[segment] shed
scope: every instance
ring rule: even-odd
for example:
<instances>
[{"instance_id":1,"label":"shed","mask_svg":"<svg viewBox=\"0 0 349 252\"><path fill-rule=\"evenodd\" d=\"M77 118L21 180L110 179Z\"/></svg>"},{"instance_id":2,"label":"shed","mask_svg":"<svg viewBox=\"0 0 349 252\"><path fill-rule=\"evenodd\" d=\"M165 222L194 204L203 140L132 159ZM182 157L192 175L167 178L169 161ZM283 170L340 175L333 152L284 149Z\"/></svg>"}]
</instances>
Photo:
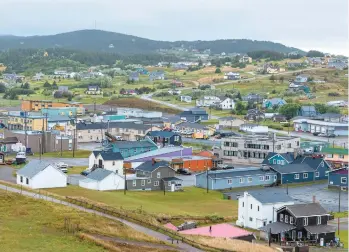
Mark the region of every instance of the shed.
<instances>
[{"instance_id":1,"label":"shed","mask_svg":"<svg viewBox=\"0 0 349 252\"><path fill-rule=\"evenodd\" d=\"M124 177L119 175L114 172L105 169L99 168L97 168L92 172L84 179L79 181L79 186L85 188L93 190L105 191L108 190L120 190L124 189L125 184L125 180Z\"/></svg>"}]
</instances>

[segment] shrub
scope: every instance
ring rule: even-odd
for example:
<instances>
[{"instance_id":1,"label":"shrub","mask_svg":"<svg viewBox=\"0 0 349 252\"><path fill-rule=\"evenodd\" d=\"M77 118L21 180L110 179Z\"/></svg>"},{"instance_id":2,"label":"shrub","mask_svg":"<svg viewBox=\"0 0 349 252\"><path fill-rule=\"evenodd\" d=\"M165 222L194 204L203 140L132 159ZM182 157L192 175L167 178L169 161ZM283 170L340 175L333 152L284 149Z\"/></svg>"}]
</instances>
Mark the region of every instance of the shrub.
<instances>
[{"instance_id":1,"label":"shrub","mask_svg":"<svg viewBox=\"0 0 349 252\"><path fill-rule=\"evenodd\" d=\"M39 87L35 87L36 88L32 89L36 91L40 89Z\"/></svg>"},{"instance_id":2,"label":"shrub","mask_svg":"<svg viewBox=\"0 0 349 252\"><path fill-rule=\"evenodd\" d=\"M267 127L277 130L281 130L284 128L282 126L276 125L270 125Z\"/></svg>"},{"instance_id":3,"label":"shrub","mask_svg":"<svg viewBox=\"0 0 349 252\"><path fill-rule=\"evenodd\" d=\"M328 96L336 97L341 95L340 94L336 92L332 92L328 93Z\"/></svg>"}]
</instances>

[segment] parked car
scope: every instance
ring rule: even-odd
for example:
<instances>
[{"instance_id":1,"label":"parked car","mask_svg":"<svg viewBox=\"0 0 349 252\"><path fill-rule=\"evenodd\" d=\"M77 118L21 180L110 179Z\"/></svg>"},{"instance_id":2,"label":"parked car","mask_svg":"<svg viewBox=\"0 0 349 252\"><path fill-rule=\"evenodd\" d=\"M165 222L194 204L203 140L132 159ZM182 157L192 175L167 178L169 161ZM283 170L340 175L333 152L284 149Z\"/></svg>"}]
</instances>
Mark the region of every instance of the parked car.
<instances>
[{"instance_id":1,"label":"parked car","mask_svg":"<svg viewBox=\"0 0 349 252\"><path fill-rule=\"evenodd\" d=\"M90 170L85 170L80 173L80 174L84 176L86 176L90 174Z\"/></svg>"},{"instance_id":2,"label":"parked car","mask_svg":"<svg viewBox=\"0 0 349 252\"><path fill-rule=\"evenodd\" d=\"M98 139L94 141L96 142L94 143L101 143L103 141L99 139Z\"/></svg>"},{"instance_id":3,"label":"parked car","mask_svg":"<svg viewBox=\"0 0 349 252\"><path fill-rule=\"evenodd\" d=\"M317 135L321 137L326 137L328 135L325 133L321 133Z\"/></svg>"},{"instance_id":4,"label":"parked car","mask_svg":"<svg viewBox=\"0 0 349 252\"><path fill-rule=\"evenodd\" d=\"M177 174L178 173L182 175L191 175L191 173L188 169L180 168L177 170Z\"/></svg>"},{"instance_id":5,"label":"parked car","mask_svg":"<svg viewBox=\"0 0 349 252\"><path fill-rule=\"evenodd\" d=\"M313 135L315 136L317 136L321 133L319 132L314 132Z\"/></svg>"},{"instance_id":6,"label":"parked car","mask_svg":"<svg viewBox=\"0 0 349 252\"><path fill-rule=\"evenodd\" d=\"M327 137L333 138L337 136L334 134L329 134Z\"/></svg>"}]
</instances>

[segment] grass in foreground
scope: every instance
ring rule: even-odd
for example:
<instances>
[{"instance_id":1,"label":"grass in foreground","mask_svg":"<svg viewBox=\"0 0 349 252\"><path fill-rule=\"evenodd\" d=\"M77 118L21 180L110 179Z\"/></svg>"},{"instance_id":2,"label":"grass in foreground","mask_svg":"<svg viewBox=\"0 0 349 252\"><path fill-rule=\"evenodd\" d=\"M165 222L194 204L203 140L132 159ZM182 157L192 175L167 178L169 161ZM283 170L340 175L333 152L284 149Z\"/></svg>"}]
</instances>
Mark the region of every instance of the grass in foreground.
<instances>
[{"instance_id":1,"label":"grass in foreground","mask_svg":"<svg viewBox=\"0 0 349 252\"><path fill-rule=\"evenodd\" d=\"M344 248L348 248L348 230L340 230L340 231L339 235L338 234L338 230L336 233L337 237L338 235L339 237L341 242L344 244Z\"/></svg>"},{"instance_id":2,"label":"grass in foreground","mask_svg":"<svg viewBox=\"0 0 349 252\"><path fill-rule=\"evenodd\" d=\"M90 200L106 204L113 207L128 209L132 209L133 210L141 207L144 212L160 214L159 213L176 216L181 215L204 216L218 215L225 217L237 217L237 201L229 200L224 200L221 193L216 191L210 191L208 193L203 189L192 187L187 187L184 192L167 192L164 196L162 191L150 191L146 192L134 191L127 191L126 195L124 195L123 191L113 191L103 192L84 189L76 186L69 186L65 188L61 188L49 189L50 192L61 195L66 196L84 197Z\"/></svg>"},{"instance_id":3,"label":"grass in foreground","mask_svg":"<svg viewBox=\"0 0 349 252\"><path fill-rule=\"evenodd\" d=\"M79 174L83 171L86 170L87 166L74 166L70 168L68 168L68 174Z\"/></svg>"},{"instance_id":4,"label":"grass in foreground","mask_svg":"<svg viewBox=\"0 0 349 252\"><path fill-rule=\"evenodd\" d=\"M73 158L73 151L62 151L62 157L60 151L56 151L58 152L48 152L43 154L42 156L45 157L56 157L69 158ZM91 151L87 150L75 150L74 156L76 157L74 158L88 158L91 153Z\"/></svg>"},{"instance_id":5,"label":"grass in foreground","mask_svg":"<svg viewBox=\"0 0 349 252\"><path fill-rule=\"evenodd\" d=\"M75 226L79 223L80 232L87 233L97 233L115 237L116 235L120 238L133 240L159 242L153 238L149 237L130 228L121 223L113 221L87 213L78 211L67 207L44 201L31 199L17 194L0 191L0 203L1 207L0 216L1 221L0 230L1 235L0 250L5 251L17 252L21 251L34 252L60 251L83 252L106 251L101 247L92 242L82 241L78 236L71 233L67 233L65 228L65 217L69 220L71 225Z\"/></svg>"}]
</instances>

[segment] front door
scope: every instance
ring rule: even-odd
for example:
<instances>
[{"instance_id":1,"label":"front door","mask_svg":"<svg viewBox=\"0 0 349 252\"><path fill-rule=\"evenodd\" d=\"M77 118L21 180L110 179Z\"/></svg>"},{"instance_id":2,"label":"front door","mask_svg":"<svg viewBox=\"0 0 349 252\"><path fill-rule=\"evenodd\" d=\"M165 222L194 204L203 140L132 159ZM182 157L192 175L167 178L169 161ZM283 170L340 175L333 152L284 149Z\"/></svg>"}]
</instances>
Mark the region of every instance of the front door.
<instances>
[{"instance_id":1,"label":"front door","mask_svg":"<svg viewBox=\"0 0 349 252\"><path fill-rule=\"evenodd\" d=\"M99 163L98 166L99 168L103 168L103 160L99 159Z\"/></svg>"},{"instance_id":2,"label":"front door","mask_svg":"<svg viewBox=\"0 0 349 252\"><path fill-rule=\"evenodd\" d=\"M292 230L292 240L296 240L296 230Z\"/></svg>"}]
</instances>

